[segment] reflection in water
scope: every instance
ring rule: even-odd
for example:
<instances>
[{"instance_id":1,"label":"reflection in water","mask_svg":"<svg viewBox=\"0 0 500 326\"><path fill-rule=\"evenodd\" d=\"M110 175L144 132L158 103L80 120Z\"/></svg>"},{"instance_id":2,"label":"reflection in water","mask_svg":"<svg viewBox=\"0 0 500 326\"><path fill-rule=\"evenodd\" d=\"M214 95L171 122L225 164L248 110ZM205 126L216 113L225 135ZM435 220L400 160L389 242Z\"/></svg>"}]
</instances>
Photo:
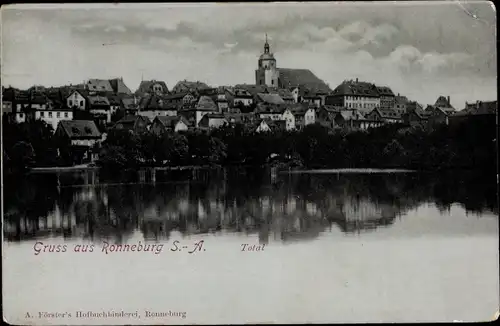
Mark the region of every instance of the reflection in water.
<instances>
[{"instance_id":1,"label":"reflection in water","mask_svg":"<svg viewBox=\"0 0 500 326\"><path fill-rule=\"evenodd\" d=\"M155 173L155 183L147 183L146 172L124 175L118 180L99 175L99 171L91 171L51 174L32 174L25 179L5 182L4 233L6 239L12 241L49 237L79 238L94 241L108 240L118 243L125 242L138 229L148 241L168 240L172 231L177 231L184 235L224 232L257 233L261 243L267 243L270 238L285 241L313 239L335 226L345 233L356 233L391 226L397 217L424 203L435 203L443 213L454 203L460 203L467 211L480 212L487 210L497 212L495 183L491 179L482 180L474 176L461 175L439 176L420 174L276 174L266 170L218 170L190 172L184 171Z\"/></svg>"}]
</instances>

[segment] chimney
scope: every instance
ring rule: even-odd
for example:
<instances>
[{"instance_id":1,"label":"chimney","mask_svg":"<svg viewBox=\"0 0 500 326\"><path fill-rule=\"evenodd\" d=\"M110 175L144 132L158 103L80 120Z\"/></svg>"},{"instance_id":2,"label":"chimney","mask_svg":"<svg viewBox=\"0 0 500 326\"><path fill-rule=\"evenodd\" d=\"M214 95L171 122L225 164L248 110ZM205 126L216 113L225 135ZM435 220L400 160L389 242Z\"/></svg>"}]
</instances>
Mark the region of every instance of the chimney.
<instances>
[{"instance_id":1,"label":"chimney","mask_svg":"<svg viewBox=\"0 0 500 326\"><path fill-rule=\"evenodd\" d=\"M448 105L451 105L450 100L450 96L447 96L447 101Z\"/></svg>"},{"instance_id":2,"label":"chimney","mask_svg":"<svg viewBox=\"0 0 500 326\"><path fill-rule=\"evenodd\" d=\"M358 83L358 78L356 78L356 83Z\"/></svg>"}]
</instances>

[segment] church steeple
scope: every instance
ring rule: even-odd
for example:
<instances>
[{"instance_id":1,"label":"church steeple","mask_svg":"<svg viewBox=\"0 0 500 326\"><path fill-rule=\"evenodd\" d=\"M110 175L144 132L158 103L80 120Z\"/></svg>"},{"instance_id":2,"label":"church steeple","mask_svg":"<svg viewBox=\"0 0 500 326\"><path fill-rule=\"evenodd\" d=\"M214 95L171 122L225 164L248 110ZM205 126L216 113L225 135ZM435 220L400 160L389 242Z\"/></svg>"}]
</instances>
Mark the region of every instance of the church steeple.
<instances>
[{"instance_id":1,"label":"church steeple","mask_svg":"<svg viewBox=\"0 0 500 326\"><path fill-rule=\"evenodd\" d=\"M265 35L266 41L264 47L264 53L268 54L270 49L267 37L267 32Z\"/></svg>"}]
</instances>

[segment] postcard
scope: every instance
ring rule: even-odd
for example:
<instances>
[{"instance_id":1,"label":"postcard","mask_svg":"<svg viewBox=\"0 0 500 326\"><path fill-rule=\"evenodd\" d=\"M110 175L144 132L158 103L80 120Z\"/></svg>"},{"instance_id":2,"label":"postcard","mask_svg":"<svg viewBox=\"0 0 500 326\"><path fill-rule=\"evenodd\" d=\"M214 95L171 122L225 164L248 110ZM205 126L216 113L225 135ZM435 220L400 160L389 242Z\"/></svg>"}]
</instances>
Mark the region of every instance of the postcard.
<instances>
[{"instance_id":1,"label":"postcard","mask_svg":"<svg viewBox=\"0 0 500 326\"><path fill-rule=\"evenodd\" d=\"M499 279L497 174L497 83L496 14L492 1L398 2L119 4L14 4L1 7L2 207L3 319L11 325L67 325L266 324L490 321L499 318Z\"/></svg>"}]
</instances>

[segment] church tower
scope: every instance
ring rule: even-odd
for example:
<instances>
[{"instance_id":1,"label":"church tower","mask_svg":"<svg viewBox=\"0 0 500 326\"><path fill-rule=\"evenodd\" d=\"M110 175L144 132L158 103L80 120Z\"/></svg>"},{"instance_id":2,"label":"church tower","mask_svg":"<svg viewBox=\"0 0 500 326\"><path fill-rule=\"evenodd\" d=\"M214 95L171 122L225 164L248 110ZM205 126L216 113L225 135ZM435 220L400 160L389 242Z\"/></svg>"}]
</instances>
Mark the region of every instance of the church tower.
<instances>
[{"instance_id":1,"label":"church tower","mask_svg":"<svg viewBox=\"0 0 500 326\"><path fill-rule=\"evenodd\" d=\"M266 36L266 41L264 45L264 53L261 54L258 61L258 68L256 71L256 85L265 85L271 87L278 87L278 80L279 72L276 66L276 60L273 55L270 51L270 47L267 38L267 33Z\"/></svg>"}]
</instances>

